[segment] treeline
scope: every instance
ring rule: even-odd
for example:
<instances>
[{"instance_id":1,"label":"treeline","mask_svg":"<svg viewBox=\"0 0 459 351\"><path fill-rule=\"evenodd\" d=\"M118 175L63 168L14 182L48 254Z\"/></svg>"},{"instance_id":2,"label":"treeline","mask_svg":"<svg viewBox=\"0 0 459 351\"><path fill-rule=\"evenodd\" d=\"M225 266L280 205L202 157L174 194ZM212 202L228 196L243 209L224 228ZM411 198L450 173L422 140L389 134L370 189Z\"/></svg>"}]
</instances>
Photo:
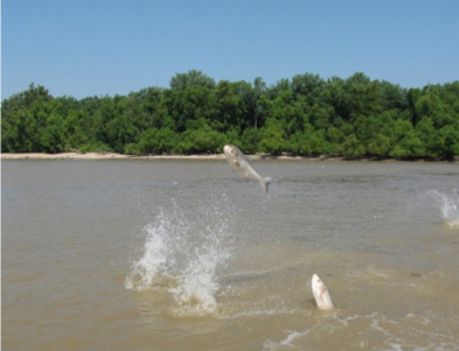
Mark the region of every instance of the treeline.
<instances>
[{"instance_id":1,"label":"treeline","mask_svg":"<svg viewBox=\"0 0 459 351\"><path fill-rule=\"evenodd\" d=\"M386 81L372 80L360 72L346 79L336 77L326 80L314 74L301 74L269 86L259 77L252 83L244 81L216 81L199 71L193 70L175 75L171 80L169 88L150 87L127 95L91 97L78 100L68 96L52 97L44 86L30 85L28 89L2 101L2 152L16 152L111 151L133 155L164 154L220 153L225 142L236 144L246 153L262 152L274 155L285 154L307 156L343 156L347 158L452 159L459 154L459 81L440 85L428 85L422 88L406 89Z\"/></svg>"}]
</instances>

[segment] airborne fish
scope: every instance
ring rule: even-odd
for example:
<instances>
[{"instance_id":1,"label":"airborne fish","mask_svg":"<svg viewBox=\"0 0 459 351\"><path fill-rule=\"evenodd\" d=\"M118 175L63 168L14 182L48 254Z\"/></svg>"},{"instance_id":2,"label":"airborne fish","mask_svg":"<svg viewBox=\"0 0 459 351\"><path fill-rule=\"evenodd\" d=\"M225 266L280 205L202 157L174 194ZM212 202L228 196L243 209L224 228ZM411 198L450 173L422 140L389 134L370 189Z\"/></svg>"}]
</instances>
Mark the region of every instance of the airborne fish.
<instances>
[{"instance_id":1,"label":"airborne fish","mask_svg":"<svg viewBox=\"0 0 459 351\"><path fill-rule=\"evenodd\" d=\"M226 158L230 165L243 176L249 178L253 179L258 181L265 192L268 192L268 187L272 179L268 177L263 177L258 174L251 166L241 151L236 146L232 145L225 145L223 149Z\"/></svg>"},{"instance_id":2,"label":"airborne fish","mask_svg":"<svg viewBox=\"0 0 459 351\"><path fill-rule=\"evenodd\" d=\"M311 286L313 295L316 303L319 309L328 311L333 309L334 305L331 296L327 287L318 275L314 273L311 280Z\"/></svg>"}]
</instances>

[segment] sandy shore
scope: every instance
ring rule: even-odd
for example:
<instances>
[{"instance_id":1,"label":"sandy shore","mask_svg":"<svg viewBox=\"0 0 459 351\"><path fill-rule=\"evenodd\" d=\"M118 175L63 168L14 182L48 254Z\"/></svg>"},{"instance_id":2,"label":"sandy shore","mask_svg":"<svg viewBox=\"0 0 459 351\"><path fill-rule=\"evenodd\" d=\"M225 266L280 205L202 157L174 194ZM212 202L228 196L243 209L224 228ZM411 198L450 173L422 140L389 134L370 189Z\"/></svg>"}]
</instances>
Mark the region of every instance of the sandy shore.
<instances>
[{"instance_id":1,"label":"sandy shore","mask_svg":"<svg viewBox=\"0 0 459 351\"><path fill-rule=\"evenodd\" d=\"M126 159L133 160L137 159L144 160L225 160L224 154L192 155L160 155L138 156L126 155L114 153L97 153L93 152L87 153L67 152L69 153L46 154L48 153L1 153L0 156L2 160L24 160L28 159L35 160L99 160L122 159ZM282 156L252 155L247 155L248 158L252 160L266 159L287 160L323 160L323 157L311 158L302 157Z\"/></svg>"},{"instance_id":2,"label":"sandy shore","mask_svg":"<svg viewBox=\"0 0 459 351\"><path fill-rule=\"evenodd\" d=\"M98 153L94 152L86 153L68 152L66 153L49 154L47 153L0 153L0 159L5 160L25 160L29 159L34 160L110 160L114 159L139 160L225 160L224 154L192 155L159 155L137 156L114 153ZM256 155L246 155L247 158L251 160L296 160L319 161L327 160L328 161L341 161L345 158L339 157L328 157L324 156L316 157L284 156L270 156L268 155L258 154ZM379 160L376 162L397 162L396 160L390 159ZM357 161L375 161L368 159L360 159ZM459 162L459 156L456 156L455 161ZM420 158L417 162L427 161Z\"/></svg>"},{"instance_id":3,"label":"sandy shore","mask_svg":"<svg viewBox=\"0 0 459 351\"><path fill-rule=\"evenodd\" d=\"M224 159L224 154L206 155L162 155L140 156L136 156L113 153L94 153L96 152L84 153L69 152L67 153L48 154L46 153L1 153L1 160L18 160L23 159L46 160L62 160L66 159L71 160L96 160L119 159L175 159L180 160L184 159L215 160Z\"/></svg>"}]
</instances>

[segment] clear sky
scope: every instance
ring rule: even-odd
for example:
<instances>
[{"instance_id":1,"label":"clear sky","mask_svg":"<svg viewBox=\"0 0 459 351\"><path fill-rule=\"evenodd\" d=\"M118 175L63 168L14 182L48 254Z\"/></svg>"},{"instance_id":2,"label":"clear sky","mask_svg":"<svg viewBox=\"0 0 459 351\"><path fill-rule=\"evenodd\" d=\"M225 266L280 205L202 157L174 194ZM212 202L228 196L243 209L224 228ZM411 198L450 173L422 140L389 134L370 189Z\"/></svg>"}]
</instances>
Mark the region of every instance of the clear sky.
<instances>
[{"instance_id":1,"label":"clear sky","mask_svg":"<svg viewBox=\"0 0 459 351\"><path fill-rule=\"evenodd\" d=\"M43 85L55 96L69 95L79 98L95 95L125 94L151 86L168 87L171 76L193 69L201 70L217 81L222 79L252 81L259 75L269 84L305 72L318 74L324 78L335 76L345 78L360 70L373 79L382 79L408 87L419 87L429 83L442 83L459 79L459 0L302 0L271 1L267 0L111 0L2 0L2 98L26 89L31 82Z\"/></svg>"}]
</instances>

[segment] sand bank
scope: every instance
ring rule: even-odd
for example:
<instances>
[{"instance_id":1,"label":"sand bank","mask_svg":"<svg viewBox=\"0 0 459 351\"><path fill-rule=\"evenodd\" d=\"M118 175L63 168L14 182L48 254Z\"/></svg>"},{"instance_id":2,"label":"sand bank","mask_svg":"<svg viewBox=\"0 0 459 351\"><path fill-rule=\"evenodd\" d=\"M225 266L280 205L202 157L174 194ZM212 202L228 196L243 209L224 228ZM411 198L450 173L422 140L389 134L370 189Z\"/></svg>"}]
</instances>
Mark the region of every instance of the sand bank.
<instances>
[{"instance_id":1,"label":"sand bank","mask_svg":"<svg viewBox=\"0 0 459 351\"><path fill-rule=\"evenodd\" d=\"M136 160L134 159L147 160L225 160L224 154L211 154L189 155L151 155L141 156L127 155L115 153L100 153L92 152L86 153L68 152L66 153L58 153L54 154L42 153L1 153L0 156L2 160L24 160L28 159L35 160L100 160L123 159ZM259 154L255 155L246 155L246 157L252 160L274 159L277 160L307 160L342 159L340 158L315 157L311 158L306 157L284 156L274 156Z\"/></svg>"},{"instance_id":2,"label":"sand bank","mask_svg":"<svg viewBox=\"0 0 459 351\"><path fill-rule=\"evenodd\" d=\"M127 155L115 153L100 153L92 152L86 153L69 152L65 153L58 153L54 154L42 153L0 153L0 159L5 160L24 160L28 159L35 160L110 160L114 159L139 160L225 160L224 154L211 154L189 155L153 155L141 156ZM327 160L330 161L340 161L345 159L341 157L329 157L325 156L313 157L287 156L288 155L273 156L262 154L258 154L254 155L246 155L247 158L251 160L296 160L319 161ZM387 159L385 160L378 160L378 162L394 162L394 159ZM359 161L374 161L374 159L359 159ZM415 161L427 161L423 159L412 160ZM459 161L459 156L456 156L455 161Z\"/></svg>"},{"instance_id":3,"label":"sand bank","mask_svg":"<svg viewBox=\"0 0 459 351\"><path fill-rule=\"evenodd\" d=\"M138 156L126 155L115 153L97 153L93 152L87 153L67 152L69 153L58 153L54 154L42 153L1 153L1 160L21 160L25 159L42 160L98 160L121 159L143 159L185 160L193 159L200 160L217 160L224 159L224 154L200 155L160 155Z\"/></svg>"}]
</instances>

